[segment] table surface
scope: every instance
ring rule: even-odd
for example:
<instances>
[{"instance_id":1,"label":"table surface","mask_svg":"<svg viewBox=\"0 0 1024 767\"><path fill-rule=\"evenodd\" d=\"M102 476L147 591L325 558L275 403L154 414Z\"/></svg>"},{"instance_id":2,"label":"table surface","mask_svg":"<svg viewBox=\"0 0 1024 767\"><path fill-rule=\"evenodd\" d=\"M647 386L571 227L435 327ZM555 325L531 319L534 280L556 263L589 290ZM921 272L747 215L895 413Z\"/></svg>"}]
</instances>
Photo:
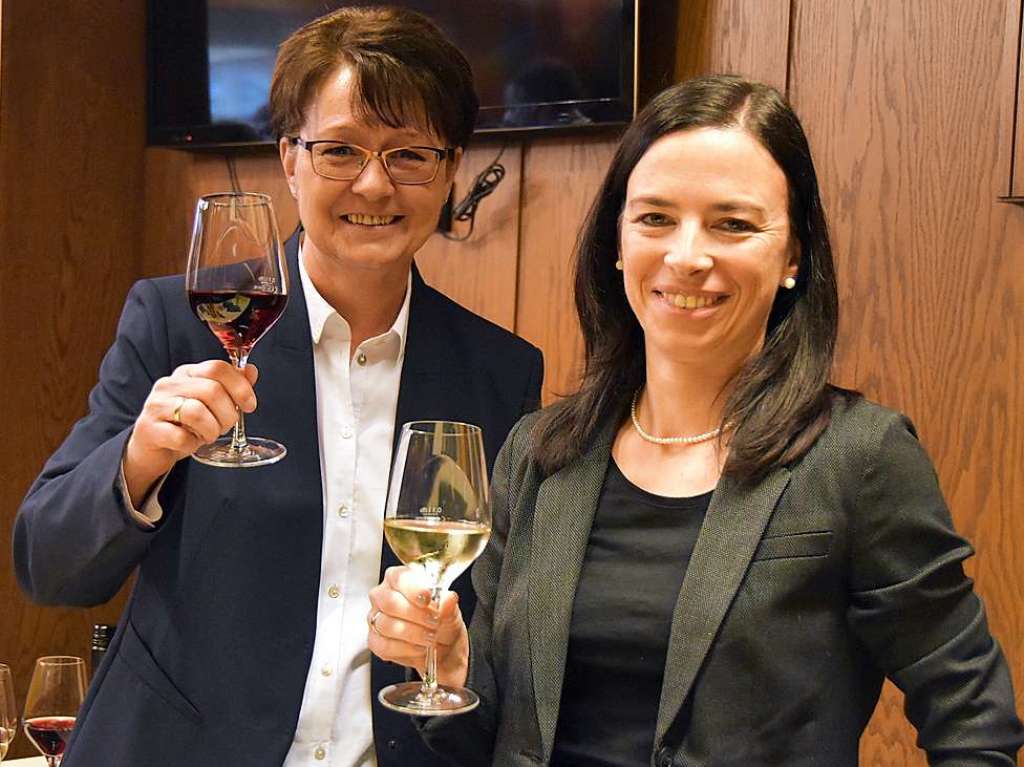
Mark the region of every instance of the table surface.
<instances>
[{"instance_id":1,"label":"table surface","mask_svg":"<svg viewBox=\"0 0 1024 767\"><path fill-rule=\"evenodd\" d=\"M8 760L3 761L4 767L46 767L46 760L41 756L37 757L25 758L20 759Z\"/></svg>"}]
</instances>

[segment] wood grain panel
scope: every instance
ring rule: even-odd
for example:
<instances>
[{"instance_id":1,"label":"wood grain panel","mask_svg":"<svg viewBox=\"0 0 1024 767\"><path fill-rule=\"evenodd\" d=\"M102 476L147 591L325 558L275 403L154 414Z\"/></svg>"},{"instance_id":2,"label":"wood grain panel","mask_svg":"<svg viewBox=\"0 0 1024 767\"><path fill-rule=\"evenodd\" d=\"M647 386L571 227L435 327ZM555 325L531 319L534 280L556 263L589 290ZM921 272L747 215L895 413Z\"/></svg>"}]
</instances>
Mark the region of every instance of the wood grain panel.
<instances>
[{"instance_id":1,"label":"wood grain panel","mask_svg":"<svg viewBox=\"0 0 1024 767\"><path fill-rule=\"evenodd\" d=\"M1010 194L1024 199L1024 5L1018 2L1016 15L1019 20L1017 36L1018 43L1015 135L1013 143L1014 149L1013 175ZM1008 18L1013 19L1013 13L1007 13ZM1013 32L1012 26L1007 36L1012 36Z\"/></svg>"},{"instance_id":2,"label":"wood grain panel","mask_svg":"<svg viewBox=\"0 0 1024 767\"><path fill-rule=\"evenodd\" d=\"M0 443L0 551L9 552L14 513L30 483L76 419L83 415L101 357L112 337L122 299L138 270L142 213L143 71L125 67L125 60L143 61L144 6L112 0L70 4L61 0L3 0L0 135L0 339L0 397L4 410L4 438ZM57 653L87 654L91 623L116 620L123 598L95 610L61 610L31 606L18 591L10 565L0 568L0 658L13 665L19 706L23 701L35 656ZM31 755L33 748L21 737L15 740L10 757Z\"/></svg>"},{"instance_id":3,"label":"wood grain panel","mask_svg":"<svg viewBox=\"0 0 1024 767\"><path fill-rule=\"evenodd\" d=\"M997 105L1014 86L1016 42L1009 39L1006 13L1018 12L1017 0L964 5L956 0L824 0L796 4L790 94L810 136L832 224L839 272L842 321L836 380L911 415L935 464L959 529L973 541L979 555L968 564L988 608L990 625L1008 657L1014 673L1019 707L1024 698L1024 517L1016 513L1024 503L1024 386L1019 374L1024 361L1024 272L1019 268L1024 222L1022 210L994 202L1007 176L999 174L1005 131ZM925 764L899 709L900 699L889 687L862 745L863 765Z\"/></svg>"},{"instance_id":4,"label":"wood grain panel","mask_svg":"<svg viewBox=\"0 0 1024 767\"><path fill-rule=\"evenodd\" d=\"M681 80L700 74L717 73L740 74L770 84L785 93L787 85L787 51L789 39L791 0L679 0L678 39L676 59L676 79Z\"/></svg>"},{"instance_id":5,"label":"wood grain panel","mask_svg":"<svg viewBox=\"0 0 1024 767\"><path fill-rule=\"evenodd\" d=\"M546 370L543 397L545 403L571 392L577 387L582 360L582 342L573 302L573 252L578 230L602 180L618 141L608 138L539 140L527 147L524 158L521 238L520 242L519 293L516 321L516 332L539 347L544 353Z\"/></svg>"},{"instance_id":6,"label":"wood grain panel","mask_svg":"<svg viewBox=\"0 0 1024 767\"><path fill-rule=\"evenodd\" d=\"M298 225L298 212L282 172L276 149L262 148L229 154L193 152L173 149L150 148L145 151L145 192L144 257L141 272L147 276L179 273L184 271L187 259L195 202L200 195L232 190L228 158L233 162L240 191L264 192L272 197L282 238L286 239Z\"/></svg>"},{"instance_id":7,"label":"wood grain panel","mask_svg":"<svg viewBox=\"0 0 1024 767\"><path fill-rule=\"evenodd\" d=\"M2 53L3 49L3 36L4 38L3 29L4 29L3 22L3 0L0 0L0 83L2 83L2 77L3 69L2 65L3 59ZM2 87L0 87L0 104L2 104ZM2 140L2 125L0 125L0 140Z\"/></svg>"},{"instance_id":8,"label":"wood grain panel","mask_svg":"<svg viewBox=\"0 0 1024 767\"><path fill-rule=\"evenodd\" d=\"M426 281L469 309L510 330L514 330L516 313L518 244L520 220L520 189L522 174L522 147L519 143L506 145L503 151L501 142L477 143L467 150L456 177L455 192L457 200L461 200L470 188L475 177L501 154L499 162L505 167L505 176L491 195L480 202L475 226L471 237L461 242L449 240L438 234L433 235L418 253L416 261ZM466 223L455 224L454 236L465 236L470 230Z\"/></svg>"}]
</instances>

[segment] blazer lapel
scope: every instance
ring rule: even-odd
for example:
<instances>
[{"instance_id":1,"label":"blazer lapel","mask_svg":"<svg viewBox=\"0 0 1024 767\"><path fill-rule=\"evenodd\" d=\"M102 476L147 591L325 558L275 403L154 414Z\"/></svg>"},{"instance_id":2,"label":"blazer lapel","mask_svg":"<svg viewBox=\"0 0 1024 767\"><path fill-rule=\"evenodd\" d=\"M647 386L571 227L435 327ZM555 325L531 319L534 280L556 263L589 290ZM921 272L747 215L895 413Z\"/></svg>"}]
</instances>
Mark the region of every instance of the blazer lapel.
<instances>
[{"instance_id":1,"label":"blazer lapel","mask_svg":"<svg viewBox=\"0 0 1024 767\"><path fill-rule=\"evenodd\" d=\"M308 313L298 268L298 234L286 241L285 248L289 280L288 303L280 319L255 348L251 359L260 370L260 380L256 383L257 398L267 404L259 407L251 419L253 433L279 440L287 447L288 453L279 466L285 468L295 491L304 495L304 503L315 509L322 509L323 502L318 434L317 403L312 343ZM322 514L310 515L306 523L316 525L317 534L322 534ZM277 471L253 475L253 481L279 477Z\"/></svg>"},{"instance_id":2,"label":"blazer lapel","mask_svg":"<svg viewBox=\"0 0 1024 767\"><path fill-rule=\"evenodd\" d=\"M392 457L396 453L403 423L421 420L451 420L445 417L449 403L459 395L451 387L450 380L458 377L457 372L462 364L451 348L451 339L438 322L433 302L433 293L423 280L417 268L413 264L409 316L396 411L392 450ZM387 568L401 564L388 545L382 544L381 579ZM389 469L388 485L394 468L393 464Z\"/></svg>"},{"instance_id":3,"label":"blazer lapel","mask_svg":"<svg viewBox=\"0 0 1024 767\"><path fill-rule=\"evenodd\" d=\"M287 305L279 320L268 333L266 338L254 348L257 350L268 346L283 347L308 352L312 371L312 341L307 308L298 266L299 232L295 232L284 244L286 267L288 271L288 286L289 292Z\"/></svg>"},{"instance_id":4,"label":"blazer lapel","mask_svg":"<svg viewBox=\"0 0 1024 767\"><path fill-rule=\"evenodd\" d=\"M439 419L438 411L445 410L444 404L457 397L457 392L453 392L449 383L460 364L458 356L451 351L451 340L437 322L436 314L432 306L433 294L422 278L413 264L410 304L401 377L396 412L393 452L397 445L402 425L409 421Z\"/></svg>"},{"instance_id":5,"label":"blazer lapel","mask_svg":"<svg viewBox=\"0 0 1024 767\"><path fill-rule=\"evenodd\" d=\"M534 511L531 562L529 574L528 621L534 690L538 722L545 759L549 758L552 751L558 716L575 594L597 505L604 483L615 427L608 425L584 457L546 479L539 487Z\"/></svg>"},{"instance_id":6,"label":"blazer lapel","mask_svg":"<svg viewBox=\"0 0 1024 767\"><path fill-rule=\"evenodd\" d=\"M674 609L654 744L659 745L678 714L743 578L780 495L788 483L790 471L779 468L753 487L746 487L724 476L713 496L695 547Z\"/></svg>"}]
</instances>

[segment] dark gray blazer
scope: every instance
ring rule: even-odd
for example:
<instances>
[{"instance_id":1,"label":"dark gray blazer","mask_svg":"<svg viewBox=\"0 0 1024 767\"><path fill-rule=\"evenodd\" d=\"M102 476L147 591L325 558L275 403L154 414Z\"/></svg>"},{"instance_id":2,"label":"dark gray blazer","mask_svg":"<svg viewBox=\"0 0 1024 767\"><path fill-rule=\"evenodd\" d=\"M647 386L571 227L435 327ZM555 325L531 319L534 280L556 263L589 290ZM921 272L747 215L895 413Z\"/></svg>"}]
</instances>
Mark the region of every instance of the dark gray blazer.
<instances>
[{"instance_id":1,"label":"dark gray blazer","mask_svg":"<svg viewBox=\"0 0 1024 767\"><path fill-rule=\"evenodd\" d=\"M889 676L906 694L906 710L932 765L1012 765L1024 731L1015 713L1011 679L1003 655L988 631L982 605L960 565L973 551L954 530L931 465L906 418L858 398L837 398L831 424L805 458L748 488L724 477L714 493L674 610L651 764L695 767L842 767L858 764L858 741L877 701L883 678ZM581 458L547 478L528 457L534 416L527 416L513 430L496 463L493 485L494 523L493 539L473 572L479 602L471 626L470 685L482 695L482 707L472 714L428 721L422 731L430 744L468 765L535 765L549 762L556 730L574 595L615 432L610 423Z\"/></svg>"}]
</instances>

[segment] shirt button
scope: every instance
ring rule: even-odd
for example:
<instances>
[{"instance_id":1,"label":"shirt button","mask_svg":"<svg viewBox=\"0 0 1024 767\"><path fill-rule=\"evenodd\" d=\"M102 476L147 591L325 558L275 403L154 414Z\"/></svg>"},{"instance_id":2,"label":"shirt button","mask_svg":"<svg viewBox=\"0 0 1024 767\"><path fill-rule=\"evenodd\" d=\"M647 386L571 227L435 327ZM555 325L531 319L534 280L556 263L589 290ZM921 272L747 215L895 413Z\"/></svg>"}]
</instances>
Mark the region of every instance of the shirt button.
<instances>
[{"instance_id":1,"label":"shirt button","mask_svg":"<svg viewBox=\"0 0 1024 767\"><path fill-rule=\"evenodd\" d=\"M326 750L323 746L318 746L314 752L314 758L319 761L325 760L326 755Z\"/></svg>"},{"instance_id":2,"label":"shirt button","mask_svg":"<svg viewBox=\"0 0 1024 767\"><path fill-rule=\"evenodd\" d=\"M328 590L328 595L332 598L338 598L341 592L339 587L336 585L331 585Z\"/></svg>"},{"instance_id":3,"label":"shirt button","mask_svg":"<svg viewBox=\"0 0 1024 767\"><path fill-rule=\"evenodd\" d=\"M342 438L346 439L350 439L353 435L353 430L350 426L346 426L342 428L341 433Z\"/></svg>"},{"instance_id":4,"label":"shirt button","mask_svg":"<svg viewBox=\"0 0 1024 767\"><path fill-rule=\"evenodd\" d=\"M349 508L344 504L338 507L337 514L340 518L346 518L349 516L350 512Z\"/></svg>"},{"instance_id":5,"label":"shirt button","mask_svg":"<svg viewBox=\"0 0 1024 767\"><path fill-rule=\"evenodd\" d=\"M361 366L365 366L367 362L367 356L363 353L359 353L356 359L357 363Z\"/></svg>"},{"instance_id":6,"label":"shirt button","mask_svg":"<svg viewBox=\"0 0 1024 767\"><path fill-rule=\"evenodd\" d=\"M321 668L321 673L324 677L328 677L332 675L333 671L330 665L326 665Z\"/></svg>"}]
</instances>

